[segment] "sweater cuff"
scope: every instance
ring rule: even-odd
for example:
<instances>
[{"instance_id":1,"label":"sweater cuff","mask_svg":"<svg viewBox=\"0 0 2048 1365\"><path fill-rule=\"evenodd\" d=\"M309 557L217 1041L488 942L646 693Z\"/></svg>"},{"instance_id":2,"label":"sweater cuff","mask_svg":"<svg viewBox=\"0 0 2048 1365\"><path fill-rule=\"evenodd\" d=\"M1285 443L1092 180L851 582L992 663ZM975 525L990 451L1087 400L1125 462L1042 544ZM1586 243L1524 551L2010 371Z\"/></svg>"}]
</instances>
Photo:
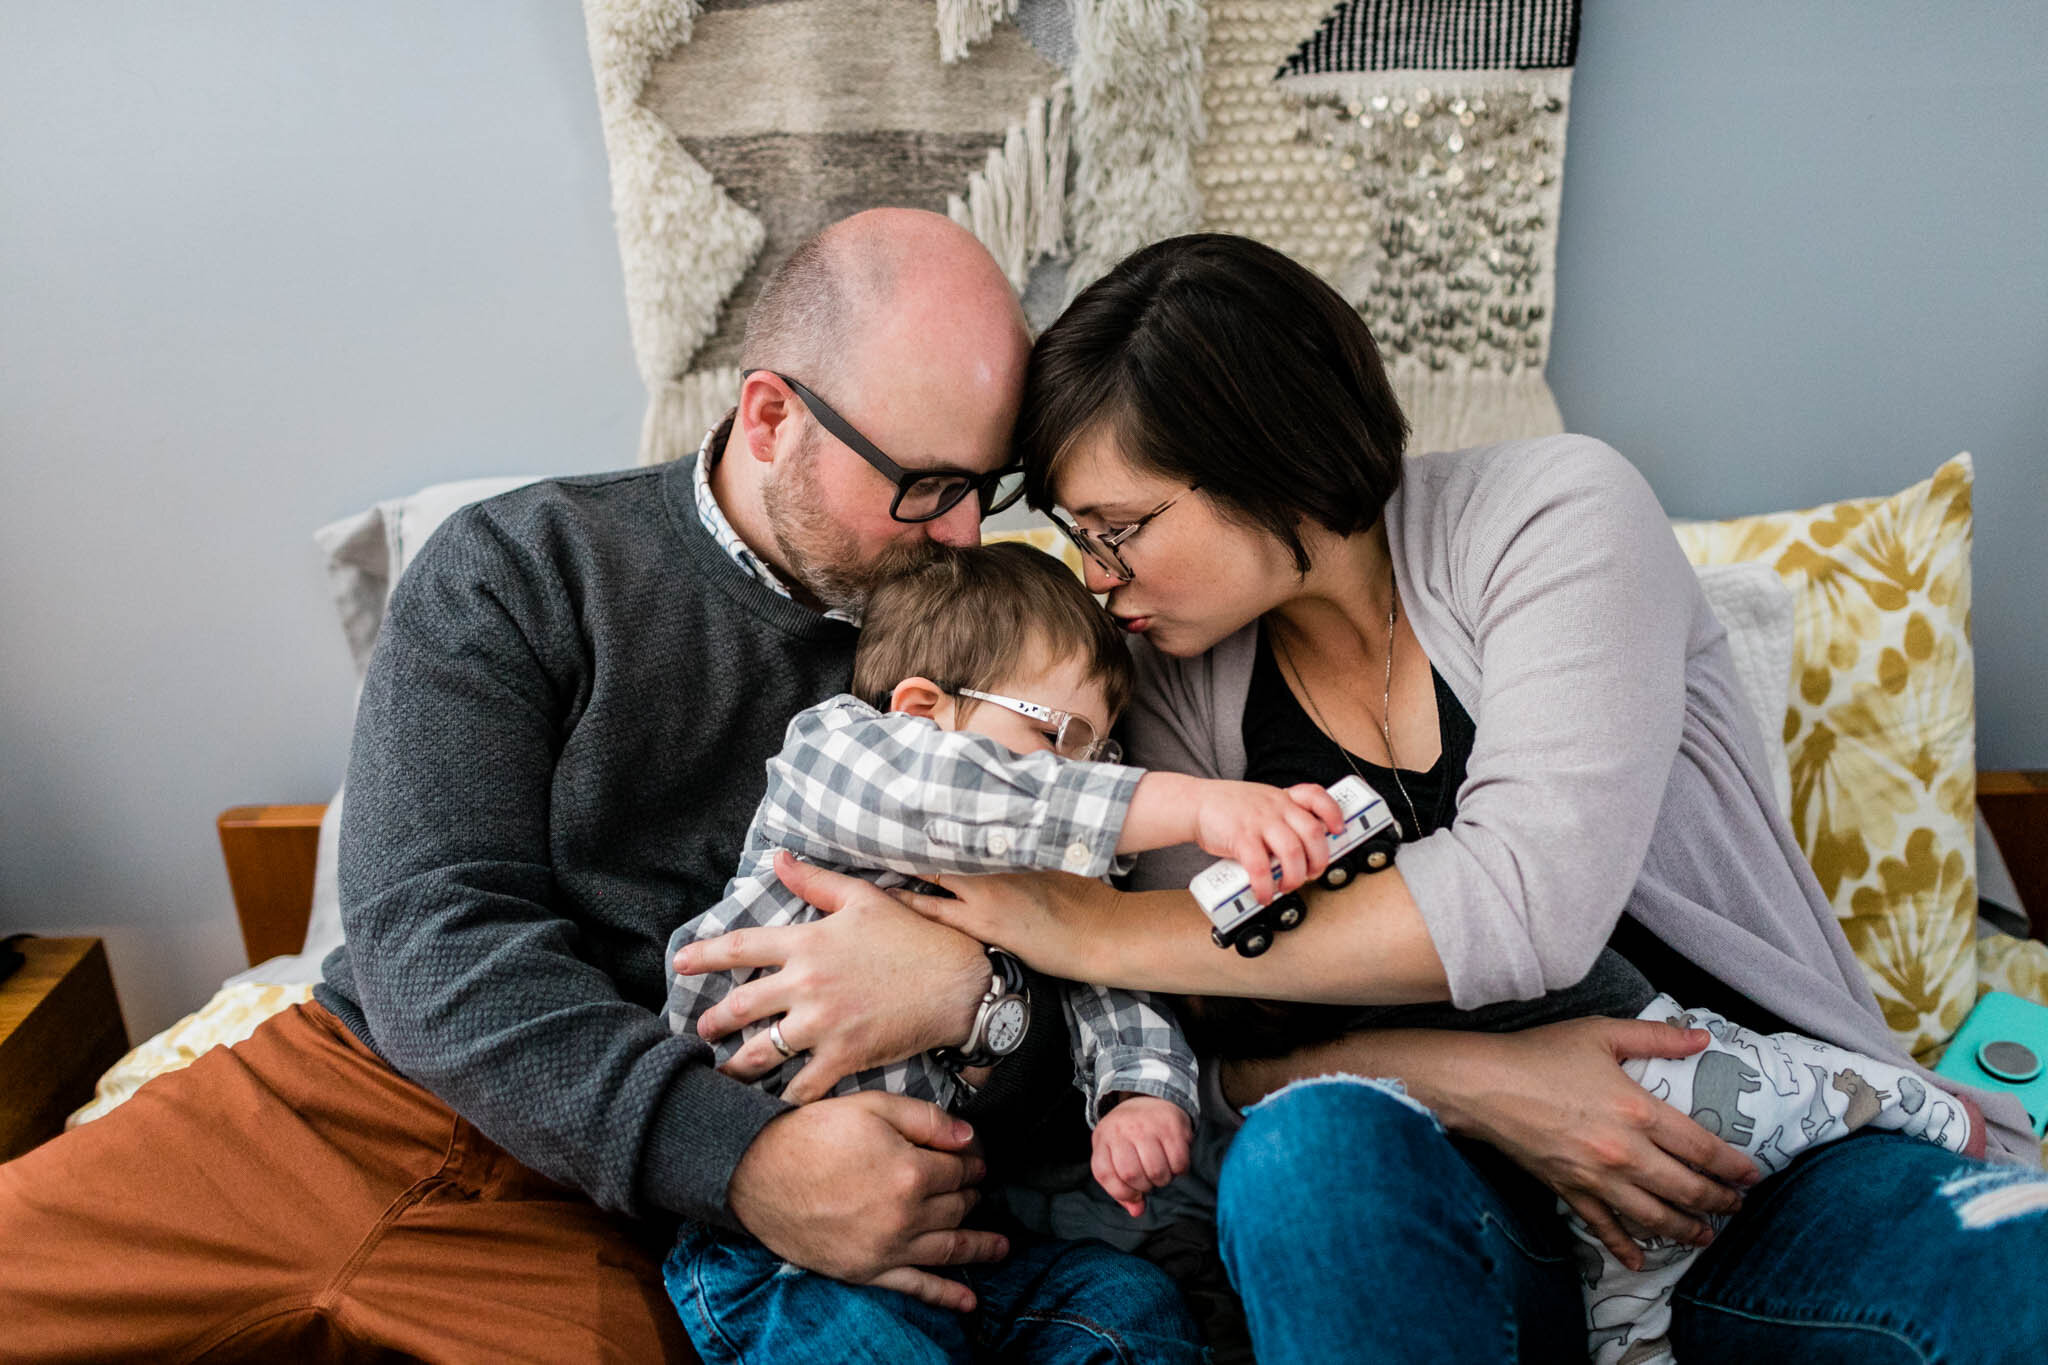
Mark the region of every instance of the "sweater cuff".
<instances>
[{"instance_id":1,"label":"sweater cuff","mask_svg":"<svg viewBox=\"0 0 2048 1365\"><path fill-rule=\"evenodd\" d=\"M738 1163L763 1126L792 1107L774 1096L721 1074L708 1065L693 1060L680 1067L649 1121L641 1156L638 1189L641 1204L735 1231L745 1231L730 1209L728 1184Z\"/></svg>"}]
</instances>

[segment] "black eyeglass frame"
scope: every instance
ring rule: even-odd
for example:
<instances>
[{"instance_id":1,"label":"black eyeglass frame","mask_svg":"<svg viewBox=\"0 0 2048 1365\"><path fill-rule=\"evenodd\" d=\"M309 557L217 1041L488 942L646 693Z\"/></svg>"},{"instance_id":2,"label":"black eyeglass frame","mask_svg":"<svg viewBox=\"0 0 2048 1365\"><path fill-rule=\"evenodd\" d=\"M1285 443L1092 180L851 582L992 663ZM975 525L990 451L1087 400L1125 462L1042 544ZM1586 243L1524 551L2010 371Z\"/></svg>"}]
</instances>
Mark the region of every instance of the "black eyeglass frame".
<instances>
[{"instance_id":1,"label":"black eyeglass frame","mask_svg":"<svg viewBox=\"0 0 2048 1365\"><path fill-rule=\"evenodd\" d=\"M790 388L818 423L896 486L890 510L891 519L908 524L918 524L944 517L972 491L980 502L983 519L1012 505L1023 495L1022 462L1015 462L984 474L955 467L908 470L902 468L820 397L798 381L785 374L770 370L749 369L742 373L742 379L756 373L769 374ZM903 502L917 483L927 480L954 480L962 480L956 491L943 492L935 509L923 515L906 515L901 512ZM999 495L1000 482L1016 475L1018 484L1006 495Z\"/></svg>"},{"instance_id":2,"label":"black eyeglass frame","mask_svg":"<svg viewBox=\"0 0 2048 1365\"><path fill-rule=\"evenodd\" d=\"M1047 509L1046 515L1060 531L1100 568L1126 582L1134 581L1136 576L1122 556L1121 547L1147 525L1201 486L1197 482L1134 521L1113 531L1099 535L1063 518L1056 509Z\"/></svg>"}]
</instances>

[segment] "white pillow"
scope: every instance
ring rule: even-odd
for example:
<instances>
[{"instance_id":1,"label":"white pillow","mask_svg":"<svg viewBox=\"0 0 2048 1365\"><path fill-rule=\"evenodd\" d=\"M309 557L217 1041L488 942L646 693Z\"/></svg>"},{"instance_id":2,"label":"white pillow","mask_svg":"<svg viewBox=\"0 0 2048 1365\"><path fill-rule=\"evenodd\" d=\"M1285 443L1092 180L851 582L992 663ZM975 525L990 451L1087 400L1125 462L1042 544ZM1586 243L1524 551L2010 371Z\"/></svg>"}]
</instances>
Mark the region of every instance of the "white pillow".
<instances>
[{"instance_id":1,"label":"white pillow","mask_svg":"<svg viewBox=\"0 0 2048 1365\"><path fill-rule=\"evenodd\" d=\"M1773 791L1780 812L1790 817L1791 797L1788 756L1783 736L1795 644L1795 594L1783 577L1767 564L1742 563L1697 567L1696 573L1711 607L1727 631L1736 671L1761 730Z\"/></svg>"}]
</instances>

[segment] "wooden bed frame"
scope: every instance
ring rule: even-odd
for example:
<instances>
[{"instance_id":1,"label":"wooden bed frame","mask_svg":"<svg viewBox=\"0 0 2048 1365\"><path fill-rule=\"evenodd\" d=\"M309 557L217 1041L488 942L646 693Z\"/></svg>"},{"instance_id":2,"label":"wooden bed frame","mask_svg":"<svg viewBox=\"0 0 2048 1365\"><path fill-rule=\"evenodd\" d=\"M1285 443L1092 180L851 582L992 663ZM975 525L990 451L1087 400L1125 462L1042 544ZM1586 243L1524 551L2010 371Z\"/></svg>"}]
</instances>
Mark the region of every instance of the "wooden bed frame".
<instances>
[{"instance_id":1,"label":"wooden bed frame","mask_svg":"<svg viewBox=\"0 0 2048 1365\"><path fill-rule=\"evenodd\" d=\"M318 832L325 805L257 805L233 807L219 815L217 826L249 963L301 950L310 914ZM2035 939L2048 940L2048 770L1981 771L1978 778L1978 806L2008 867Z\"/></svg>"}]
</instances>

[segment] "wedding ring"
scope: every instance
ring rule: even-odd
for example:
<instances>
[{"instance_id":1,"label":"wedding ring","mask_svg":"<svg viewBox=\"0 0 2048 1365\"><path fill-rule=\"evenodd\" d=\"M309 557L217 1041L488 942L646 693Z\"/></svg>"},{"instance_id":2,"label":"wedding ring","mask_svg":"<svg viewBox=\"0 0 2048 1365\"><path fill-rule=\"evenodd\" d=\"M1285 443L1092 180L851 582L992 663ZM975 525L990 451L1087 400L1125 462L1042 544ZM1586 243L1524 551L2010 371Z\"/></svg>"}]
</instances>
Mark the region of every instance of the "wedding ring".
<instances>
[{"instance_id":1,"label":"wedding ring","mask_svg":"<svg viewBox=\"0 0 2048 1365\"><path fill-rule=\"evenodd\" d=\"M781 1025L782 1019L778 1018L771 1024L768 1034L771 1043L784 1059L791 1059L796 1055L795 1050L790 1047L783 1034Z\"/></svg>"}]
</instances>

